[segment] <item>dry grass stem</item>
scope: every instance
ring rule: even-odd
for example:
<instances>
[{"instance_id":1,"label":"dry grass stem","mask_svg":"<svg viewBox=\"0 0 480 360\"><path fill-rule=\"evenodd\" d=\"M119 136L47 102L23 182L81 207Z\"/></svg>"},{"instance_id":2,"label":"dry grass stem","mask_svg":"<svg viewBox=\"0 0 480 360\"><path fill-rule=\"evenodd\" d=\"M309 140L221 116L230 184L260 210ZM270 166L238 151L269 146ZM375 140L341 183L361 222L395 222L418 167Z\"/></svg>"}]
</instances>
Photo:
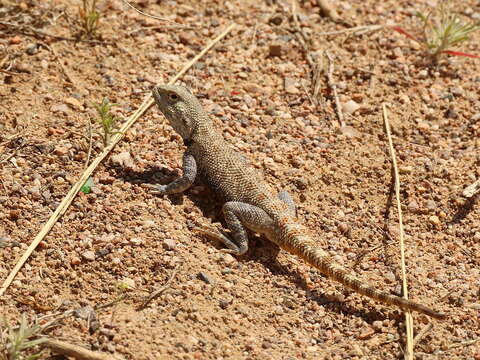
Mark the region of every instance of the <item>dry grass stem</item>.
<instances>
[{"instance_id":1,"label":"dry grass stem","mask_svg":"<svg viewBox=\"0 0 480 360\"><path fill-rule=\"evenodd\" d=\"M107 353L94 352L78 345L71 344L66 342L55 339L47 338L43 344L41 344L49 348L54 352L65 356L72 357L78 360L113 360L117 358L114 355Z\"/></svg>"},{"instance_id":2,"label":"dry grass stem","mask_svg":"<svg viewBox=\"0 0 480 360\"><path fill-rule=\"evenodd\" d=\"M304 52L305 57L313 73L315 67L315 63L312 58L308 44L309 42L309 38L302 29L298 20L298 16L296 12L296 5L295 0L291 0L291 6L292 16L294 24L295 35L302 48Z\"/></svg>"},{"instance_id":3,"label":"dry grass stem","mask_svg":"<svg viewBox=\"0 0 480 360\"><path fill-rule=\"evenodd\" d=\"M27 25L12 23L10 22L0 21L0 25L2 25L15 28L19 30L19 32L27 36L33 36L50 37L58 40L62 40L69 41L90 43L97 44L101 44L105 45L108 44L112 45L112 43L105 41L86 39L82 39L70 37L61 36L49 33L42 30L37 29L31 26Z\"/></svg>"},{"instance_id":4,"label":"dry grass stem","mask_svg":"<svg viewBox=\"0 0 480 360\"><path fill-rule=\"evenodd\" d=\"M165 285L151 293L145 301L139 306L137 310L139 310L143 309L154 299L159 296L165 291L169 288L171 283L177 274L180 268L181 264L180 262L175 268L169 278L165 284Z\"/></svg>"},{"instance_id":5,"label":"dry grass stem","mask_svg":"<svg viewBox=\"0 0 480 360\"><path fill-rule=\"evenodd\" d=\"M336 110L340 127L344 127L345 125L344 118L341 106L339 99L337 90L337 86L333 79L334 65L334 60L333 58L328 51L325 51L325 56L327 57L328 61L327 81L329 86L332 90L334 98Z\"/></svg>"},{"instance_id":6,"label":"dry grass stem","mask_svg":"<svg viewBox=\"0 0 480 360\"><path fill-rule=\"evenodd\" d=\"M422 329L415 337L413 340L413 346L416 346L423 338L433 327L433 323L429 322L426 326L425 325Z\"/></svg>"},{"instance_id":7,"label":"dry grass stem","mask_svg":"<svg viewBox=\"0 0 480 360\"><path fill-rule=\"evenodd\" d=\"M463 192L463 196L470 198L477 194L479 191L480 193L480 179L477 180L477 181L465 188Z\"/></svg>"},{"instance_id":8,"label":"dry grass stem","mask_svg":"<svg viewBox=\"0 0 480 360\"><path fill-rule=\"evenodd\" d=\"M395 185L395 192L397 207L399 222L400 242L401 264L402 285L403 297L408 300L408 290L406 276L405 253L403 218L400 200L400 181L397 163L391 133L386 106L385 104L382 104L382 108L383 118L388 140L394 175ZM405 360L413 360L414 357L413 352L414 343L413 338L413 319L410 311L405 311L405 315L407 338L407 347L405 353Z\"/></svg>"},{"instance_id":9,"label":"dry grass stem","mask_svg":"<svg viewBox=\"0 0 480 360\"><path fill-rule=\"evenodd\" d=\"M88 129L88 144L89 142L87 156L85 163L84 169L86 169L87 168L90 161L92 150L93 143L92 134L92 128L91 121L88 117L87 121Z\"/></svg>"},{"instance_id":10,"label":"dry grass stem","mask_svg":"<svg viewBox=\"0 0 480 360\"><path fill-rule=\"evenodd\" d=\"M386 27L385 25L369 25L365 26L358 26L346 29L335 31L319 33L314 34L317 36L321 36L338 35L348 33L353 33L358 36L370 32L372 32L380 30Z\"/></svg>"},{"instance_id":11,"label":"dry grass stem","mask_svg":"<svg viewBox=\"0 0 480 360\"><path fill-rule=\"evenodd\" d=\"M187 26L182 24L179 24L174 21L161 17L149 14L144 12L140 10L134 6L129 2L126 0L122 0L125 4L140 14L147 17L166 22L173 24L174 24L175 27L182 28L191 28L191 26Z\"/></svg>"},{"instance_id":12,"label":"dry grass stem","mask_svg":"<svg viewBox=\"0 0 480 360\"><path fill-rule=\"evenodd\" d=\"M77 82L72 78L69 72L61 61L61 60L52 43L52 46L50 46L46 44L42 44L42 46L43 46L49 50L53 54L61 69L70 84L71 83L74 87Z\"/></svg>"}]
</instances>

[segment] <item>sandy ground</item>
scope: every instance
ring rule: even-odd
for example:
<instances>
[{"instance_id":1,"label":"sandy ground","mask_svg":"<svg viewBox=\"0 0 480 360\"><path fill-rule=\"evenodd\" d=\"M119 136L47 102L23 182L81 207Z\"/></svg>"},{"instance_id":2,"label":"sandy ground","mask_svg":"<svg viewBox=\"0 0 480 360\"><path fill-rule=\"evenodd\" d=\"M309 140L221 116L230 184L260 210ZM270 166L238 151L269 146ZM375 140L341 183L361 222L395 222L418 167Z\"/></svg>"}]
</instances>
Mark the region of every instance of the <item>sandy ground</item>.
<instances>
[{"instance_id":1,"label":"sandy ground","mask_svg":"<svg viewBox=\"0 0 480 360\"><path fill-rule=\"evenodd\" d=\"M400 170L402 203L406 236L406 260L410 298L449 315L446 321L435 321L414 313L414 334L433 324L415 346L416 359L480 359L480 202L462 197L463 189L480 177L480 60L445 55L437 66L431 66L419 44L389 29L364 33L321 34L360 25L397 24L413 32L418 23L414 13L436 2L390 1L333 1L343 24L322 16L315 0L297 3L300 28L311 43L309 54L319 69L326 69L325 49L335 57L333 75L344 110L346 128L339 127L333 95L324 71L318 75L318 97L313 97L312 69L295 33L289 1L134 1L142 11L174 21L178 25L142 16L117 0L97 2L102 15L94 42L63 40L29 33L29 27L0 26L0 245L0 278L2 282L86 166L89 143L88 121L93 123L92 159L103 148L95 107L104 97L117 104L112 112L123 120L137 108L155 83L165 83L213 38L234 21L239 25L183 77L183 82L197 94L230 144L247 157L275 190L288 189L297 203L299 218L318 235L318 244L334 255L336 261L387 292L401 291L398 220L392 185L391 161L381 115L381 103L387 103ZM220 245L192 233L193 227L221 221L221 203L200 179L185 195L157 196L140 186L142 182L165 183L179 176L183 146L158 110L152 107L132 128L110 156L94 173L93 193L78 195L66 213L35 251L0 301L4 324L15 325L23 314L31 321L70 310L78 310L47 333L51 336L127 359L402 359L406 341L404 316L398 311L349 291L252 233L250 252L239 259L219 251ZM0 21L31 26L48 33L70 38L81 35L77 1L0 1ZM463 1L457 9L472 20L480 18L478 1ZM173 276L166 290L142 310L137 309L149 292L160 288ZM480 55L480 31L459 49ZM115 305L93 309L121 298ZM44 349L41 359L47 359L50 351Z\"/></svg>"}]
</instances>

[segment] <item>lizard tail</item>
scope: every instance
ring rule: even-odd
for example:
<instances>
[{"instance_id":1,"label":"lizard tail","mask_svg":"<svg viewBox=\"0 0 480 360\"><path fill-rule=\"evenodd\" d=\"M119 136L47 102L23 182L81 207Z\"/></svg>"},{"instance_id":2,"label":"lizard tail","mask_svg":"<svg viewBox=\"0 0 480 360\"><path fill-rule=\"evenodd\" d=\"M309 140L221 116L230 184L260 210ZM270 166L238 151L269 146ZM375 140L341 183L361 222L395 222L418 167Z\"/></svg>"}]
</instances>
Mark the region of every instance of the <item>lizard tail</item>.
<instances>
[{"instance_id":1,"label":"lizard tail","mask_svg":"<svg viewBox=\"0 0 480 360\"><path fill-rule=\"evenodd\" d=\"M307 230L302 225L289 223L291 224L282 226L280 237L283 240L279 245L287 251L298 256L306 262L317 269L323 274L330 278L359 293L377 301L388 304L395 305L404 310L409 310L422 313L437 319L444 319L447 315L435 311L423 305L404 298L388 294L377 289L370 284L362 281L349 273L342 267L334 262L333 258L326 252L318 247L310 236L305 235Z\"/></svg>"}]
</instances>

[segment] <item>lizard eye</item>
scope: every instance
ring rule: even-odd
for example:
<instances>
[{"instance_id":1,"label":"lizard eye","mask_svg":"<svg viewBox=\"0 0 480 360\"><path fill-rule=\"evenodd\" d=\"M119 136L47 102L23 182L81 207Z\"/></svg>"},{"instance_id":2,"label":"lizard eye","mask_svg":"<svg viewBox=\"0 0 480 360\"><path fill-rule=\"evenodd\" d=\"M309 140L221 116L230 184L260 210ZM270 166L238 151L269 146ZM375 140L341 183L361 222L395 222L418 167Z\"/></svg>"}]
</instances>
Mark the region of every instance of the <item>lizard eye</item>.
<instances>
[{"instance_id":1,"label":"lizard eye","mask_svg":"<svg viewBox=\"0 0 480 360\"><path fill-rule=\"evenodd\" d=\"M169 99L173 101L177 100L179 98L177 94L175 93L170 93L169 95Z\"/></svg>"}]
</instances>

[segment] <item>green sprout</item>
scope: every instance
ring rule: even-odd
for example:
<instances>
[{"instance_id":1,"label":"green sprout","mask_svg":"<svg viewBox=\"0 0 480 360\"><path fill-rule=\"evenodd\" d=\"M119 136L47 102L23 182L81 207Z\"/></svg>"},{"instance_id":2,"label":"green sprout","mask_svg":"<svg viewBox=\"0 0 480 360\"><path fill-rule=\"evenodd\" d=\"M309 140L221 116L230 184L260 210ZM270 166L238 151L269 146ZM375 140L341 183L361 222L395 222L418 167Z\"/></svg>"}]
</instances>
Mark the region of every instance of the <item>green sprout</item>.
<instances>
[{"instance_id":1,"label":"green sprout","mask_svg":"<svg viewBox=\"0 0 480 360\"><path fill-rule=\"evenodd\" d=\"M19 327L6 326L6 330L0 331L0 360L33 360L38 358L41 354L39 353L28 355L23 354L24 351L34 347L46 341L44 338L36 338L43 329L37 324L29 325L23 314Z\"/></svg>"},{"instance_id":2,"label":"green sprout","mask_svg":"<svg viewBox=\"0 0 480 360\"><path fill-rule=\"evenodd\" d=\"M82 0L82 6L79 10L79 14L81 22L83 29L87 36L94 36L97 29L100 17L100 13L97 11L96 6L97 0Z\"/></svg>"},{"instance_id":3,"label":"green sprout","mask_svg":"<svg viewBox=\"0 0 480 360\"><path fill-rule=\"evenodd\" d=\"M475 58L479 58L480 56L475 55L458 51L451 50L451 48L463 42L468 40L471 33L480 29L480 22L466 22L453 11L450 1L446 0L441 2L438 6L432 9L425 14L418 12L417 15L421 20L423 33L420 38L415 37L410 34L399 26L393 26L392 28L419 43L426 49L433 62L437 63L441 54L447 54Z\"/></svg>"},{"instance_id":4,"label":"green sprout","mask_svg":"<svg viewBox=\"0 0 480 360\"><path fill-rule=\"evenodd\" d=\"M108 99L104 98L101 104L94 104L94 108L95 107L100 117L98 121L102 126L103 130L103 134L102 134L104 146L107 146L110 142L111 136L118 133L118 131L115 131L115 126L118 119L117 117L113 116L110 112L111 107L118 104L113 104L109 103Z\"/></svg>"}]
</instances>

